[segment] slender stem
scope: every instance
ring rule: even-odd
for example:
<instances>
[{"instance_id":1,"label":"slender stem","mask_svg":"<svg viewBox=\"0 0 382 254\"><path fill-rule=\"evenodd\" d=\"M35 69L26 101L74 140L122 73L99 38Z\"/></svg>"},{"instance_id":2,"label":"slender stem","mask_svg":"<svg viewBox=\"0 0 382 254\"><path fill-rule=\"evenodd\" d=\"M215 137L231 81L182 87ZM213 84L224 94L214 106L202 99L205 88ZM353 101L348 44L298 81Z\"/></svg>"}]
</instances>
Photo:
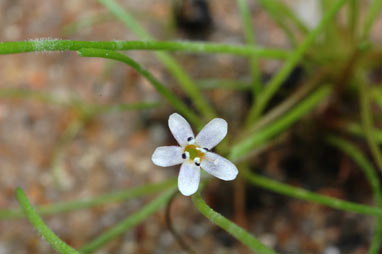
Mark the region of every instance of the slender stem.
<instances>
[{"instance_id":1,"label":"slender stem","mask_svg":"<svg viewBox=\"0 0 382 254\"><path fill-rule=\"evenodd\" d=\"M92 252L100 248L112 240L118 237L143 221L149 216L158 210L163 205L168 202L171 197L176 190L174 184L171 188L165 192L157 198L146 205L140 210L120 222L116 225L105 232L92 241L88 243L80 249L82 252L87 253Z\"/></svg>"},{"instance_id":2,"label":"slender stem","mask_svg":"<svg viewBox=\"0 0 382 254\"><path fill-rule=\"evenodd\" d=\"M254 174L244 170L240 173L251 183L256 185L262 188L270 190L277 193L299 199L305 200L311 202L316 203L340 210L353 212L361 214L371 215L378 216L382 216L382 209L380 208L355 203L341 200L336 198L318 194L301 188L295 187L285 184L279 182L265 177Z\"/></svg>"},{"instance_id":3,"label":"slender stem","mask_svg":"<svg viewBox=\"0 0 382 254\"><path fill-rule=\"evenodd\" d=\"M198 116L193 112L179 99L178 99L176 95L169 90L149 72L145 69L138 63L132 59L125 55L115 51L106 50L98 49L82 49L78 51L78 55L85 57L98 57L116 60L127 64L134 69L148 80L155 88L160 94L170 102L172 106L187 118L194 124L200 126L201 122Z\"/></svg>"},{"instance_id":4,"label":"slender stem","mask_svg":"<svg viewBox=\"0 0 382 254\"><path fill-rule=\"evenodd\" d=\"M245 57L254 55L255 56L274 59L287 59L290 55L290 51L279 49L273 49L244 45L239 45L215 43L194 42L180 41L85 41L69 40L47 39L35 39L37 40L21 41L0 42L0 54L10 54L32 52L67 51L76 51L83 48L88 48L103 49L121 51L132 50L181 51L195 53L231 54Z\"/></svg>"},{"instance_id":5,"label":"slender stem","mask_svg":"<svg viewBox=\"0 0 382 254\"><path fill-rule=\"evenodd\" d=\"M265 88L259 97L253 105L250 111L247 122L250 123L254 122L260 115L267 105L269 101L274 95L277 91L283 82L302 58L307 51L314 43L316 38L320 33L324 29L325 29L331 20L344 4L348 0L338 0L325 15L322 19L318 26L308 34L308 35L300 45L293 53L281 69L265 86Z\"/></svg>"},{"instance_id":6,"label":"slender stem","mask_svg":"<svg viewBox=\"0 0 382 254\"><path fill-rule=\"evenodd\" d=\"M61 240L53 231L52 232L37 213L34 208L29 201L24 192L21 188L16 188L16 195L17 199L23 210L27 218L36 230L51 246L53 248L60 253L65 254L79 254L80 252L74 249Z\"/></svg>"},{"instance_id":7,"label":"slender stem","mask_svg":"<svg viewBox=\"0 0 382 254\"><path fill-rule=\"evenodd\" d=\"M348 20L349 30L353 39L356 38L357 28L358 21L359 17L359 9L360 3L359 5L359 0L350 0L349 3L349 13Z\"/></svg>"},{"instance_id":8,"label":"slender stem","mask_svg":"<svg viewBox=\"0 0 382 254\"><path fill-rule=\"evenodd\" d=\"M197 253L185 240L176 230L172 220L171 213L171 208L174 201L179 192L175 192L170 199L166 206L165 217L166 224L170 232L176 241L183 250L188 253L195 254Z\"/></svg>"},{"instance_id":9,"label":"slender stem","mask_svg":"<svg viewBox=\"0 0 382 254\"><path fill-rule=\"evenodd\" d=\"M213 223L217 225L232 235L241 242L247 246L253 251L257 253L266 254L272 254L276 252L263 244L242 228L237 225L209 207L202 198L200 192L200 191L192 196L192 200L195 205L199 211Z\"/></svg>"},{"instance_id":10,"label":"slender stem","mask_svg":"<svg viewBox=\"0 0 382 254\"><path fill-rule=\"evenodd\" d=\"M247 0L237 0L238 5L241 17L244 30L244 34L246 41L247 45L256 45L255 32L252 24L251 15L247 2ZM255 100L261 89L261 79L260 66L258 60L256 56L252 55L249 59L250 72L252 77L252 96Z\"/></svg>"},{"instance_id":11,"label":"slender stem","mask_svg":"<svg viewBox=\"0 0 382 254\"><path fill-rule=\"evenodd\" d=\"M63 202L37 207L38 213L42 215L48 215L79 210L93 207L103 205L108 203L125 201L130 199L135 198L154 193L164 190L172 186L176 183L176 179L171 179L164 182L159 183L149 184L121 191L113 192L89 199L73 201ZM24 213L19 209L15 209L11 210L0 210L0 220L8 219L15 219L24 217Z\"/></svg>"},{"instance_id":12,"label":"slender stem","mask_svg":"<svg viewBox=\"0 0 382 254\"><path fill-rule=\"evenodd\" d=\"M345 140L335 136L328 137L328 142L335 146L344 152L349 156L356 162L363 172L367 178L372 188L374 195L374 202L377 207L382 208L382 193L378 175L377 175L373 166L364 155L357 147L353 145L349 142ZM372 254L378 254L378 251L382 244L381 240L382 234L382 216L378 216L376 225L369 253Z\"/></svg>"}]
</instances>

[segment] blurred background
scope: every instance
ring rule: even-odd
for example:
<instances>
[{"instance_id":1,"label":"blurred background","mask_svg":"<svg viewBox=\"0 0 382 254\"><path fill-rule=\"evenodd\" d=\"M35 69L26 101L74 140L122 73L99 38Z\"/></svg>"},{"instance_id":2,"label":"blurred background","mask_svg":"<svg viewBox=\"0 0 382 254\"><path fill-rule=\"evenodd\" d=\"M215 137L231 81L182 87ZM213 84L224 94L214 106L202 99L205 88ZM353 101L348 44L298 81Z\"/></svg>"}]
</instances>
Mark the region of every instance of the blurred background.
<instances>
[{"instance_id":1,"label":"blurred background","mask_svg":"<svg viewBox=\"0 0 382 254\"><path fill-rule=\"evenodd\" d=\"M161 181L177 176L178 167L160 168L151 163L151 154L157 146L176 144L167 127L167 118L174 111L144 78L126 65L102 59L81 58L74 52L43 53L0 55L0 209L18 208L14 193L16 186L22 187L34 205L81 199ZM244 213L235 214L234 183L213 180L205 190L205 198L215 210L240 223L263 242L282 253L323 253L327 254L350 253L367 253L375 222L373 217L340 211L276 194L241 182L244 187ZM326 105L321 105L301 121L283 134L283 138L249 161L253 170L278 180L324 194L351 201L372 204L372 192L364 175L350 159L323 141L321 134L343 119L357 119L358 105L357 96L349 96L336 106L333 114L328 114ZM57 0L0 0L0 41L8 41L50 38L81 40L140 40L103 6L95 1ZM156 0L120 0L120 4L129 12L158 40L198 40L225 43L245 44L243 28L236 1L224 0ZM233 137L240 134L240 128L252 102L250 92L244 89L250 84L248 60L243 57L213 54L172 53L198 85L221 117L227 120ZM87 209L43 217L48 225L66 242L75 248L83 245L151 200L152 196ZM172 204L172 219L177 231L200 253L246 253L245 249L232 237L212 224L197 211L188 197L178 196ZM136 227L96 253L187 253L174 239L166 224L163 209ZM52 253L51 247L39 237L29 223L23 219L0 220L0 254ZM248 1L258 45L268 47L290 49L295 46L275 20L255 1ZM150 51L129 51L128 55L144 66L182 99L191 106L190 102L160 61ZM322 6L319 0L284 0L286 4L299 16L308 29L315 27L321 18ZM301 66L297 66L271 104L276 105L309 80L310 74ZM142 102L161 102L157 108L141 110L115 110L89 115L84 105L113 105ZM267 81L282 65L281 61L260 59L261 79ZM377 45L382 42L382 23L380 18L371 31L372 41ZM225 89L213 87L222 80L227 80L230 85L245 88ZM377 67L371 75L377 85L382 84L381 69ZM342 9L337 20L339 27L346 22L346 8ZM381 107L375 104L374 110L379 116L377 125L382 126ZM305 37L296 30L291 29L294 39L300 41ZM364 139L354 139L370 156ZM360 16L369 1L360 1Z\"/></svg>"}]
</instances>

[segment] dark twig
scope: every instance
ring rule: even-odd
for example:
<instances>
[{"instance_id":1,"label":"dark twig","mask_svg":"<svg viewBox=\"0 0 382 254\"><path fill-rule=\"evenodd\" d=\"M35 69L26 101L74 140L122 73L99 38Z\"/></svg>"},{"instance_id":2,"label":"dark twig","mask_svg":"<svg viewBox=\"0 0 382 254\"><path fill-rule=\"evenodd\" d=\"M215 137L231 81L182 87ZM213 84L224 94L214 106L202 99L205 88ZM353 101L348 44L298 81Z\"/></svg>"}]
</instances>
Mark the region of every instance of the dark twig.
<instances>
[{"instance_id":1,"label":"dark twig","mask_svg":"<svg viewBox=\"0 0 382 254\"><path fill-rule=\"evenodd\" d=\"M176 241L184 251L185 251L192 254L196 254L197 252L191 247L190 246L175 229L175 228L172 222L171 215L171 206L176 197L178 193L179 192L175 192L172 196L168 202L166 207L165 216L166 224L170 232L173 236Z\"/></svg>"}]
</instances>

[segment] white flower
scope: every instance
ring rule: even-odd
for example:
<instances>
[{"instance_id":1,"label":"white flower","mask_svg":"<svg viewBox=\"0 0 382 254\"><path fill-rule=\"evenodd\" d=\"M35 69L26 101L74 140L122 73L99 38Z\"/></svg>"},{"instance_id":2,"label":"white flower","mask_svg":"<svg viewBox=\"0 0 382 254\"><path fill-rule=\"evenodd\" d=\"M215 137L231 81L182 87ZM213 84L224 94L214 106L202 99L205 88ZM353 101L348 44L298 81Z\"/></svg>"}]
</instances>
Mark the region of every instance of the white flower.
<instances>
[{"instance_id":1,"label":"white flower","mask_svg":"<svg viewBox=\"0 0 382 254\"><path fill-rule=\"evenodd\" d=\"M234 164L225 158L209 151L223 140L227 133L227 123L224 119L216 118L210 121L200 132L195 138L190 125L181 115L174 113L169 118L168 122L170 130L180 146L166 146L158 147L154 152L152 156L152 160L155 165L165 167L182 164L180 170L178 178L178 187L181 193L186 196L194 194L198 188L200 180L200 168L204 169L208 173L218 178L226 181L235 179L239 171Z\"/></svg>"}]
</instances>

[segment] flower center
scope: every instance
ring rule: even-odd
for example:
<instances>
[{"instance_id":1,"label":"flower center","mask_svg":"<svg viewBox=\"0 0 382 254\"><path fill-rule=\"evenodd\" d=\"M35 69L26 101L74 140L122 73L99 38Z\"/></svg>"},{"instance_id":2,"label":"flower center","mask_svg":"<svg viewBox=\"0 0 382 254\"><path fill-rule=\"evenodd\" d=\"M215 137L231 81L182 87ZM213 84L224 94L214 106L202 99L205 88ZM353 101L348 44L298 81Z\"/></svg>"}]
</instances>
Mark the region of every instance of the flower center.
<instances>
[{"instance_id":1,"label":"flower center","mask_svg":"<svg viewBox=\"0 0 382 254\"><path fill-rule=\"evenodd\" d=\"M198 158L203 159L204 155L200 148L195 145L191 144L190 144L185 147L184 152L188 152L189 154L189 159L193 161L194 159L198 157Z\"/></svg>"},{"instance_id":2,"label":"flower center","mask_svg":"<svg viewBox=\"0 0 382 254\"><path fill-rule=\"evenodd\" d=\"M209 150L206 148L200 148L199 146L195 145L195 139L192 137L187 138L188 144L189 145L185 146L184 151L182 155L182 157L184 160L188 159L189 161L194 162L196 166L200 166L201 164L202 158L203 160L205 153Z\"/></svg>"}]
</instances>

